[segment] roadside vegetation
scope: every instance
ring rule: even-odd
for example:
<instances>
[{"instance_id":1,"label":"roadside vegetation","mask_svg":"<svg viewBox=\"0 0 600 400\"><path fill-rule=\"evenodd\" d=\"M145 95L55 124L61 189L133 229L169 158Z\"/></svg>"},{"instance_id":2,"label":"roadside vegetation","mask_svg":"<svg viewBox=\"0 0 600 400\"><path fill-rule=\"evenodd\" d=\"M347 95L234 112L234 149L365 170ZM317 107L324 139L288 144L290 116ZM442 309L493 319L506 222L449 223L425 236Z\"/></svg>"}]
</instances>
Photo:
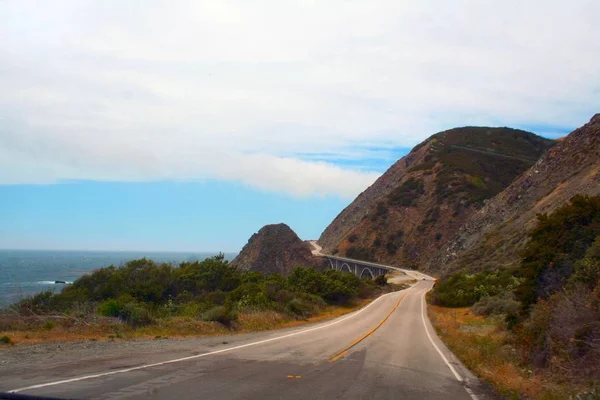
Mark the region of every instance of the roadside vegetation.
<instances>
[{"instance_id":1,"label":"roadside vegetation","mask_svg":"<svg viewBox=\"0 0 600 400\"><path fill-rule=\"evenodd\" d=\"M576 196L566 205L547 215L540 215L536 226L530 233L520 267L510 270L490 271L473 274L461 272L443 279L429 298L436 307L431 308L432 319L440 335L457 355L475 372L492 383L503 393L516 397L559 399L564 398L600 399L600 197Z\"/></svg>"},{"instance_id":2,"label":"roadside vegetation","mask_svg":"<svg viewBox=\"0 0 600 400\"><path fill-rule=\"evenodd\" d=\"M140 336L152 337L221 334L232 332L259 330L292 325L305 321L336 316L352 310L379 294L403 288L403 285L388 285L384 276L374 280L361 279L352 274L332 270L320 271L314 269L298 267L287 278L277 274L264 275L259 272L241 271L230 264L220 255L198 262L184 262L177 266L156 263L147 259L131 261L120 267L110 266L81 277L59 293L48 291L26 298L11 306L0 315L0 336L6 336L5 344L22 341L77 338L116 339Z\"/></svg>"}]
</instances>

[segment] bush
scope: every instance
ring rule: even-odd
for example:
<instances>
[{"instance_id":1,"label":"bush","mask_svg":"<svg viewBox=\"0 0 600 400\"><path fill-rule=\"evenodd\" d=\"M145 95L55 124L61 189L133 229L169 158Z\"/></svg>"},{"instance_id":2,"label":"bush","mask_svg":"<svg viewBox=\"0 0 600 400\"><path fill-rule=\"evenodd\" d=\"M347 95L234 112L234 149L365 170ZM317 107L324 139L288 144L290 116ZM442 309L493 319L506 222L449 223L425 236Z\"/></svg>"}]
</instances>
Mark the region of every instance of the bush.
<instances>
[{"instance_id":1,"label":"bush","mask_svg":"<svg viewBox=\"0 0 600 400\"><path fill-rule=\"evenodd\" d=\"M264 275L257 272L240 271L223 260L222 255L199 262L183 263L178 267L167 264L158 264L146 259L132 261L119 268L112 266L95 271L76 280L73 285L66 288L59 295L48 291L25 299L12 307L21 314L42 314L61 310L71 314L85 312L119 319L136 328L152 324L158 319L180 316L216 321L229 326L237 317L236 311L269 310L305 317L313 314L325 304L345 304L356 298L380 290L372 281L362 280L353 274L330 270L321 271L299 267L287 278L277 274ZM379 278L378 285L385 285L383 278ZM46 329L54 328L48 322Z\"/></svg>"},{"instance_id":2,"label":"bush","mask_svg":"<svg viewBox=\"0 0 600 400\"><path fill-rule=\"evenodd\" d=\"M309 317L313 315L318 308L312 303L303 299L295 297L288 302L288 311L293 314L304 318Z\"/></svg>"},{"instance_id":3,"label":"bush","mask_svg":"<svg viewBox=\"0 0 600 400\"><path fill-rule=\"evenodd\" d=\"M550 215L539 215L537 224L530 234L530 239L523 253L523 259L519 273L525 280L516 291L517 298L523 303L522 313L526 315L532 305L540 299L547 299L554 293L562 288L573 272L573 265L584 257L587 250L600 234L600 197L574 196L568 204L559 208Z\"/></svg>"},{"instance_id":4,"label":"bush","mask_svg":"<svg viewBox=\"0 0 600 400\"><path fill-rule=\"evenodd\" d=\"M43 326L43 329L47 330L51 330L55 328L56 326L56 324L55 323L51 321L47 321Z\"/></svg>"},{"instance_id":5,"label":"bush","mask_svg":"<svg viewBox=\"0 0 600 400\"><path fill-rule=\"evenodd\" d=\"M235 305L237 309L253 309L260 310L270 308L271 302L267 294L266 285L255 283L245 283L234 290L227 295L227 301L225 301Z\"/></svg>"},{"instance_id":6,"label":"bush","mask_svg":"<svg viewBox=\"0 0 600 400\"><path fill-rule=\"evenodd\" d=\"M237 314L230 308L226 306L216 306L203 313L202 318L203 320L208 321L218 322L226 326L230 326L233 321L237 320Z\"/></svg>"},{"instance_id":7,"label":"bush","mask_svg":"<svg viewBox=\"0 0 600 400\"><path fill-rule=\"evenodd\" d=\"M55 296L51 290L47 290L39 293L33 296L29 296L20 301L11 307L21 315L34 315L45 314L54 310L54 305L55 303L54 298Z\"/></svg>"},{"instance_id":8,"label":"bush","mask_svg":"<svg viewBox=\"0 0 600 400\"><path fill-rule=\"evenodd\" d=\"M579 284L586 285L589 289L593 289L600 281L600 236L598 236L595 241L586 252L586 256L581 260L575 263L574 272L568 282L573 286Z\"/></svg>"},{"instance_id":9,"label":"bush","mask_svg":"<svg viewBox=\"0 0 600 400\"><path fill-rule=\"evenodd\" d=\"M479 301L472 306L472 311L477 314L485 316L496 315L513 315L517 313L520 307L520 303L515 298L513 292L503 292L503 293L493 296L482 297Z\"/></svg>"},{"instance_id":10,"label":"bush","mask_svg":"<svg viewBox=\"0 0 600 400\"><path fill-rule=\"evenodd\" d=\"M398 247L395 242L387 242L386 245L386 251L391 255L396 254L398 250Z\"/></svg>"},{"instance_id":11,"label":"bush","mask_svg":"<svg viewBox=\"0 0 600 400\"><path fill-rule=\"evenodd\" d=\"M358 260L369 261L374 261L374 249L372 248L365 247L354 245L346 248L346 257Z\"/></svg>"},{"instance_id":12,"label":"bush","mask_svg":"<svg viewBox=\"0 0 600 400\"><path fill-rule=\"evenodd\" d=\"M419 179L409 178L400 186L393 191L388 195L388 203L391 205L406 207L410 207L414 205L414 203L424 192L424 185L423 180Z\"/></svg>"},{"instance_id":13,"label":"bush","mask_svg":"<svg viewBox=\"0 0 600 400\"><path fill-rule=\"evenodd\" d=\"M6 335L0 337L0 344L10 345L14 344L14 343L10 337Z\"/></svg>"},{"instance_id":14,"label":"bush","mask_svg":"<svg viewBox=\"0 0 600 400\"><path fill-rule=\"evenodd\" d=\"M288 278L288 288L293 291L306 293L318 296L330 304L344 304L357 296L359 292L360 287L367 284L353 274L331 270L319 271L312 269L296 268Z\"/></svg>"},{"instance_id":15,"label":"bush","mask_svg":"<svg viewBox=\"0 0 600 400\"><path fill-rule=\"evenodd\" d=\"M468 274L464 272L458 273L451 276L440 281L433 293L433 300L435 304L451 307L463 307L472 306L482 298L494 296L512 290L522 283L522 279L517 278L513 276L512 270L506 270L502 271L484 272L476 274Z\"/></svg>"},{"instance_id":16,"label":"bush","mask_svg":"<svg viewBox=\"0 0 600 400\"><path fill-rule=\"evenodd\" d=\"M387 277L384 275L380 275L375 278L374 283L379 286L385 286L387 283Z\"/></svg>"},{"instance_id":17,"label":"bush","mask_svg":"<svg viewBox=\"0 0 600 400\"><path fill-rule=\"evenodd\" d=\"M202 313L201 312L203 308L200 304L193 302L189 302L178 306L177 311L177 315L181 317L194 318L200 318Z\"/></svg>"},{"instance_id":18,"label":"bush","mask_svg":"<svg viewBox=\"0 0 600 400\"><path fill-rule=\"evenodd\" d=\"M120 314L120 318L135 328L144 326L152 324L154 321L151 311L146 304L141 303L129 302L131 303L124 304Z\"/></svg>"},{"instance_id":19,"label":"bush","mask_svg":"<svg viewBox=\"0 0 600 400\"><path fill-rule=\"evenodd\" d=\"M103 316L110 317L119 317L122 309L122 305L118 301L114 299L109 299L99 304L98 309L98 313Z\"/></svg>"},{"instance_id":20,"label":"bush","mask_svg":"<svg viewBox=\"0 0 600 400\"><path fill-rule=\"evenodd\" d=\"M575 375L568 378L584 377L600 379L600 371L597 367L600 357L600 348L597 343L600 339L600 305L598 301L600 290L600 284L593 292L584 286L578 287L574 290L558 292L547 300L541 300L532 307L531 316L518 326L516 332L518 341L529 361L540 367L557 367L564 371L573 371Z\"/></svg>"}]
</instances>

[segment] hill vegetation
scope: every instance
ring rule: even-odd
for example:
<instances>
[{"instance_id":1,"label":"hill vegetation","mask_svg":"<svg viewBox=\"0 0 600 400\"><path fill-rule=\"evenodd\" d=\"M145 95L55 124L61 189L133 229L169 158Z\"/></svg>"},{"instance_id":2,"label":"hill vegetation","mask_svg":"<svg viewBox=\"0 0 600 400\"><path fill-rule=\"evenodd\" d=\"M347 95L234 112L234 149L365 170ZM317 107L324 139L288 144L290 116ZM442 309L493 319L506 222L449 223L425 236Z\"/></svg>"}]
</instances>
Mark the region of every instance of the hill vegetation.
<instances>
[{"instance_id":1,"label":"hill vegetation","mask_svg":"<svg viewBox=\"0 0 600 400\"><path fill-rule=\"evenodd\" d=\"M521 264L516 268L475 273L461 272L448 276L441 281L432 296L432 301L438 305L453 307L471 306L476 314L503 319L505 328L511 333L505 338L505 343L515 347L520 355L518 362L535 367L541 374L554 374L555 380L582 383L600 380L600 278L600 197L575 196L569 203L557 209L552 213L539 215L537 224L529 233L529 239L523 251Z\"/></svg>"},{"instance_id":2,"label":"hill vegetation","mask_svg":"<svg viewBox=\"0 0 600 400\"><path fill-rule=\"evenodd\" d=\"M82 277L59 293L45 292L26 298L10 307L9 314L24 316L57 316L93 321L103 318L124 323L134 329L174 322L178 325L194 325L194 321L216 323L228 329L236 329L251 315L256 316L262 313L283 321L300 320L315 316L333 306L351 307L365 299L402 287L388 285L384 279L372 280L361 279L352 274L332 270L320 271L310 268L296 267L287 278L277 273L266 274L256 271L241 270L225 261L222 254L199 262L184 262L177 266L162 264L146 259L131 261L120 267L109 266ZM11 318L0 320L0 332L17 329L10 324Z\"/></svg>"}]
</instances>

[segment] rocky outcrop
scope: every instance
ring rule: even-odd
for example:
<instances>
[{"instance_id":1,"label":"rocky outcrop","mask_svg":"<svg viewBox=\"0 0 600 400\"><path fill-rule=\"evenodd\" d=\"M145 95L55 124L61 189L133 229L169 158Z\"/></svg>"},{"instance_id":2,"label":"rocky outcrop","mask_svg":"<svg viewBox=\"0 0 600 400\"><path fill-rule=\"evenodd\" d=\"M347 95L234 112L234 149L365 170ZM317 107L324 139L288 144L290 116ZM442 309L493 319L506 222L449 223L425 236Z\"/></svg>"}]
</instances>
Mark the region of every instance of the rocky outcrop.
<instances>
[{"instance_id":1,"label":"rocky outcrop","mask_svg":"<svg viewBox=\"0 0 600 400\"><path fill-rule=\"evenodd\" d=\"M527 233L534 225L538 214L549 213L568 202L574 195L600 195L600 114L596 114L588 123L561 140L553 147L534 165L519 177L508 187L492 199L482 208L472 215L453 240L449 241L438 254L425 265L429 270L439 270L447 272L465 268L472 270L492 269L515 266L520 262L520 252L527 239Z\"/></svg>"},{"instance_id":2,"label":"rocky outcrop","mask_svg":"<svg viewBox=\"0 0 600 400\"><path fill-rule=\"evenodd\" d=\"M434 270L429 261L436 258L439 251L448 243L453 241L460 228L484 205L485 201L501 192L517 177L534 164L553 142L528 132L508 128L464 127L438 133L414 148L409 154L398 161L371 186L357 197L325 230L318 241L327 251L350 257L376 261L397 266L410 266L421 269L426 265Z\"/></svg>"},{"instance_id":3,"label":"rocky outcrop","mask_svg":"<svg viewBox=\"0 0 600 400\"><path fill-rule=\"evenodd\" d=\"M313 256L311 252L311 245L307 242L302 241L288 225L281 223L279 224L267 225L262 228L252 236L239 254L231 263L241 269L264 272L265 274L272 273L278 273L284 275L288 275L297 266L321 268L326 261L322 258Z\"/></svg>"}]
</instances>

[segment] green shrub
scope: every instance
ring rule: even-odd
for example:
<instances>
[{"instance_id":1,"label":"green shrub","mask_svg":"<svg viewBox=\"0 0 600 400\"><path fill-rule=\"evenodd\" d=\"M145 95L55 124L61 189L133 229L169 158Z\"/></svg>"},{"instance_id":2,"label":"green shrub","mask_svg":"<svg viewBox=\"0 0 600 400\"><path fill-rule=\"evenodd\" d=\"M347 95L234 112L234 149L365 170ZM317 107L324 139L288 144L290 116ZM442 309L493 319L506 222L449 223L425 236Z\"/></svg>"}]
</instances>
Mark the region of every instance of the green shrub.
<instances>
[{"instance_id":1,"label":"green shrub","mask_svg":"<svg viewBox=\"0 0 600 400\"><path fill-rule=\"evenodd\" d=\"M600 281L600 236L598 236L593 244L588 249L584 258L575 263L573 274L569 280L569 285L574 286L581 284L586 286L590 289L593 289Z\"/></svg>"},{"instance_id":2,"label":"green shrub","mask_svg":"<svg viewBox=\"0 0 600 400\"><path fill-rule=\"evenodd\" d=\"M28 298L12 307L22 314L38 314L68 310L70 314L86 312L120 319L135 328L151 324L157 319L182 316L220 322L228 325L237 318L237 311L258 309L271 310L301 316L312 315L325 304L345 304L360 296L370 294L379 289L372 281L362 280L353 274L330 270L321 271L299 267L287 278L277 274L264 275L257 272L240 271L226 263L220 255L200 262L182 263L177 267L167 264L161 264L145 259L131 261L119 268L112 266L101 269L78 279L61 293L44 292ZM358 252L367 251L366 256L371 257L371 250L360 248Z\"/></svg>"},{"instance_id":3,"label":"green shrub","mask_svg":"<svg viewBox=\"0 0 600 400\"><path fill-rule=\"evenodd\" d=\"M237 309L266 309L271 308L271 302L268 296L267 289L265 284L251 283L246 283L231 291L227 296L227 303L235 304Z\"/></svg>"},{"instance_id":4,"label":"green shrub","mask_svg":"<svg viewBox=\"0 0 600 400\"><path fill-rule=\"evenodd\" d=\"M487 297L495 296L507 291L512 291L516 287L522 283L522 279L514 277L512 270L504 270L502 271L485 272L474 274L469 274L462 272L453 275L440 281L433 293L432 298L435 304L451 307L463 307L472 306L482 298Z\"/></svg>"},{"instance_id":5,"label":"green shrub","mask_svg":"<svg viewBox=\"0 0 600 400\"><path fill-rule=\"evenodd\" d=\"M123 305L120 316L124 321L135 328L144 326L152 324L154 320L152 313L148 306L142 303L129 302Z\"/></svg>"},{"instance_id":6,"label":"green shrub","mask_svg":"<svg viewBox=\"0 0 600 400\"><path fill-rule=\"evenodd\" d=\"M14 344L14 343L10 337L6 335L0 337L0 344L10 345Z\"/></svg>"},{"instance_id":7,"label":"green shrub","mask_svg":"<svg viewBox=\"0 0 600 400\"><path fill-rule=\"evenodd\" d=\"M315 312L318 307L314 304L306 300L296 297L288 302L288 311L292 314L303 317L304 318L312 316Z\"/></svg>"},{"instance_id":8,"label":"green shrub","mask_svg":"<svg viewBox=\"0 0 600 400\"><path fill-rule=\"evenodd\" d=\"M55 328L56 326L56 324L52 321L48 321L43 325L43 329L47 330L51 330Z\"/></svg>"},{"instance_id":9,"label":"green shrub","mask_svg":"<svg viewBox=\"0 0 600 400\"><path fill-rule=\"evenodd\" d=\"M374 249L372 248L365 247L354 245L346 248L346 256L349 258L366 261L374 261Z\"/></svg>"},{"instance_id":10,"label":"green shrub","mask_svg":"<svg viewBox=\"0 0 600 400\"><path fill-rule=\"evenodd\" d=\"M387 277L384 275L380 275L375 278L374 283L379 286L385 286L387 283Z\"/></svg>"},{"instance_id":11,"label":"green shrub","mask_svg":"<svg viewBox=\"0 0 600 400\"><path fill-rule=\"evenodd\" d=\"M233 321L237 320L237 314L230 308L226 306L215 306L202 314L202 320L209 321L218 322L228 327Z\"/></svg>"},{"instance_id":12,"label":"green shrub","mask_svg":"<svg viewBox=\"0 0 600 400\"><path fill-rule=\"evenodd\" d=\"M504 292L494 296L489 296L483 297L476 303L471 308L474 313L485 316L496 315L513 315L517 313L520 307L520 303L515 298L513 292Z\"/></svg>"},{"instance_id":13,"label":"green shrub","mask_svg":"<svg viewBox=\"0 0 600 400\"><path fill-rule=\"evenodd\" d=\"M178 315L182 317L195 318L201 317L201 312L202 308L200 304L192 302L190 302L180 306L178 309Z\"/></svg>"},{"instance_id":14,"label":"green shrub","mask_svg":"<svg viewBox=\"0 0 600 400\"><path fill-rule=\"evenodd\" d=\"M54 311L56 302L54 300L55 296L52 290L46 290L32 296L27 297L12 306L13 309L22 315L34 315L45 314L49 312Z\"/></svg>"},{"instance_id":15,"label":"green shrub","mask_svg":"<svg viewBox=\"0 0 600 400\"><path fill-rule=\"evenodd\" d=\"M288 286L292 291L302 292L319 296L327 302L331 304L343 304L347 302L358 295L360 287L364 284L361 279L350 273L346 273L332 270L327 270L322 272L312 269L296 268L288 278Z\"/></svg>"},{"instance_id":16,"label":"green shrub","mask_svg":"<svg viewBox=\"0 0 600 400\"><path fill-rule=\"evenodd\" d=\"M373 214L371 216L371 222L375 222L379 219L383 220L384 221L388 218L389 212L388 206L383 202L378 202L375 209Z\"/></svg>"},{"instance_id":17,"label":"green shrub","mask_svg":"<svg viewBox=\"0 0 600 400\"><path fill-rule=\"evenodd\" d=\"M114 299L110 299L103 302L98 305L98 313L103 316L112 317L119 317L122 309L122 305L118 301Z\"/></svg>"},{"instance_id":18,"label":"green shrub","mask_svg":"<svg viewBox=\"0 0 600 400\"><path fill-rule=\"evenodd\" d=\"M573 272L573 265L584 257L587 250L600 234L600 197L575 196L571 199L570 203L556 210L550 215L539 215L537 224L530 234L530 238L523 252L523 259L519 273L524 280L515 293L523 305L522 313L526 315L532 305L540 299L547 299L564 286Z\"/></svg>"},{"instance_id":19,"label":"green shrub","mask_svg":"<svg viewBox=\"0 0 600 400\"><path fill-rule=\"evenodd\" d=\"M424 193L424 185L423 180L419 179L410 178L404 182L397 188L388 195L388 203L392 205L404 207L409 207L413 206L415 201Z\"/></svg>"}]
</instances>

